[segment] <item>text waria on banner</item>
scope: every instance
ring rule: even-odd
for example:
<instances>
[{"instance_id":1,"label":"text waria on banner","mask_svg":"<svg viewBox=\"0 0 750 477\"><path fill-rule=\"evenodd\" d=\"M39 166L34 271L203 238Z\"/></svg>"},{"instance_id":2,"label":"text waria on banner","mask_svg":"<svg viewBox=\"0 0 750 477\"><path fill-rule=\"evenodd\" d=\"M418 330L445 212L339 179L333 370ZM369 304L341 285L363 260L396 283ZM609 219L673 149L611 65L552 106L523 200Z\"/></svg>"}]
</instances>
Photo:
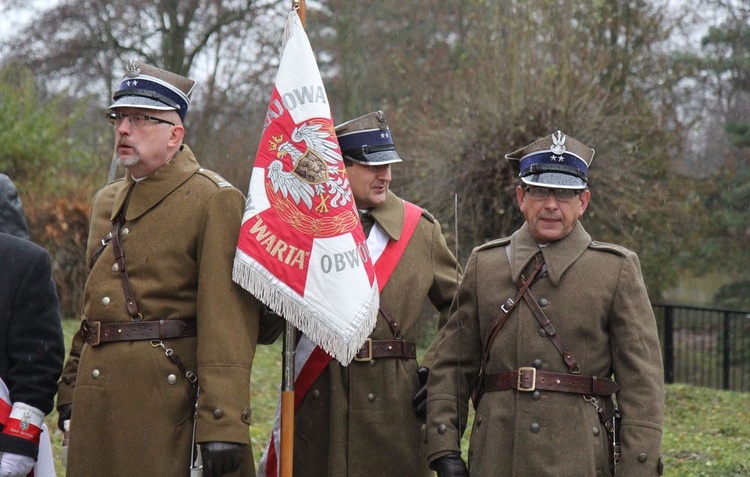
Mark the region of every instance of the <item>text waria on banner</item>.
<instances>
[{"instance_id":1,"label":"text waria on banner","mask_svg":"<svg viewBox=\"0 0 750 477\"><path fill-rule=\"evenodd\" d=\"M278 72L252 174L234 264L232 279L290 322L324 350L344 365L349 363L374 328L379 302L377 283L336 137L326 94L310 44L296 12L289 13L284 34L285 41Z\"/></svg>"}]
</instances>

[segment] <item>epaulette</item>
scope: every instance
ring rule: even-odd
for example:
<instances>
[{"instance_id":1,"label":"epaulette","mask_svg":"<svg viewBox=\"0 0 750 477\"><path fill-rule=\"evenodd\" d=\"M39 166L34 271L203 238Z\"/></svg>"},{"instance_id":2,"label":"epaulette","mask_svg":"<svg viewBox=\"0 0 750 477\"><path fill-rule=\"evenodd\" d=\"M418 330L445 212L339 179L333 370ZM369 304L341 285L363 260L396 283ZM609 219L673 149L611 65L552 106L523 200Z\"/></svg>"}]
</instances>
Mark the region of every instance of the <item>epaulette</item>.
<instances>
[{"instance_id":1,"label":"epaulette","mask_svg":"<svg viewBox=\"0 0 750 477\"><path fill-rule=\"evenodd\" d=\"M202 175L210 179L217 184L218 188L233 187L233 185L218 174L210 170L200 167L197 172L197 173Z\"/></svg>"},{"instance_id":2,"label":"epaulette","mask_svg":"<svg viewBox=\"0 0 750 477\"><path fill-rule=\"evenodd\" d=\"M589 248L600 251L610 252L625 257L632 252L625 247L616 244L594 241L589 244Z\"/></svg>"},{"instance_id":3,"label":"epaulette","mask_svg":"<svg viewBox=\"0 0 750 477\"><path fill-rule=\"evenodd\" d=\"M429 212L425 209L423 207L422 212L422 216L432 223L435 223L436 221L435 217Z\"/></svg>"},{"instance_id":4,"label":"epaulette","mask_svg":"<svg viewBox=\"0 0 750 477\"><path fill-rule=\"evenodd\" d=\"M508 245L511 241L511 237L504 237L487 242L475 248L475 251L479 251L484 250L491 248Z\"/></svg>"}]
</instances>

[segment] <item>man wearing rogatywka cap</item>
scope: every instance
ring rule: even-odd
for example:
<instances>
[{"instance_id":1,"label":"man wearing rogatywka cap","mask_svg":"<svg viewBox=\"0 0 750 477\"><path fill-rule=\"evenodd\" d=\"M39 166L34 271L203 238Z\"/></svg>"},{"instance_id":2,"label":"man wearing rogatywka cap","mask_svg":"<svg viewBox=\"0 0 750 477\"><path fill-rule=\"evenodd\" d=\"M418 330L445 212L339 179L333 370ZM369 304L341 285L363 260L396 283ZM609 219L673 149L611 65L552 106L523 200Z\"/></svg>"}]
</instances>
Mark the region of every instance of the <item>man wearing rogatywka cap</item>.
<instances>
[{"instance_id":1,"label":"man wearing rogatywka cap","mask_svg":"<svg viewBox=\"0 0 750 477\"><path fill-rule=\"evenodd\" d=\"M515 193L526 223L511 236L476 247L469 259L451 318L436 340L428 383L427 404L427 440L429 464L440 476L611 476L616 466L618 476L641 477L662 474L661 447L664 400L662 359L656 325L636 254L620 246L593 241L579 221L592 198L586 180L595 151L559 130L505 157L520 162L520 182ZM467 471L458 446L466 423L470 397L476 410L470 441ZM617 434L619 446L611 445Z\"/></svg>"},{"instance_id":2,"label":"man wearing rogatywka cap","mask_svg":"<svg viewBox=\"0 0 750 477\"><path fill-rule=\"evenodd\" d=\"M114 130L116 162L127 170L125 177L99 190L93 200L87 254L88 277L85 286L81 328L75 335L58 391L59 427L70 418L70 435L67 466L68 476L187 476L197 457L202 456L203 476L256 475L249 439L250 407L249 387L251 369L258 330L258 305L255 299L232 281L231 274L237 238L245 203L243 194L218 175L201 167L183 139L193 80L135 61L129 68L105 117ZM193 457L193 437L198 446Z\"/></svg>"},{"instance_id":3,"label":"man wearing rogatywka cap","mask_svg":"<svg viewBox=\"0 0 750 477\"><path fill-rule=\"evenodd\" d=\"M394 145L384 112L376 111L335 127L355 202L360 211L370 253L374 262L380 293L380 306L375 329L352 362L346 367L333 359L312 384L295 412L294 477L417 476L430 475L424 451L423 420L413 409L412 400L420 385L416 347L418 336L429 331L420 329L420 316L427 301L444 316L439 321L444 323L460 277L460 269L444 238L439 222L425 210L398 197L389 190L392 164L403 162Z\"/></svg>"}]
</instances>

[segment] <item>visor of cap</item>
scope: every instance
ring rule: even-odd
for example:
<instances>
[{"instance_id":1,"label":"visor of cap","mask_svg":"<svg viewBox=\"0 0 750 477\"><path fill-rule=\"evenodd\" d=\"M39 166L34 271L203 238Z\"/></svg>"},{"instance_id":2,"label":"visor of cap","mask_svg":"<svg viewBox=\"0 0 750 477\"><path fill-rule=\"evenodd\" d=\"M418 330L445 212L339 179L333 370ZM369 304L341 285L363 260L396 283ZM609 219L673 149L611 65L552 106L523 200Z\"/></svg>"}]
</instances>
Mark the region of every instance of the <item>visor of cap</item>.
<instances>
[{"instance_id":1,"label":"visor of cap","mask_svg":"<svg viewBox=\"0 0 750 477\"><path fill-rule=\"evenodd\" d=\"M382 165L403 162L394 148L391 150L383 150L376 152L361 152L357 153L343 154L345 158L363 165Z\"/></svg>"},{"instance_id":2,"label":"visor of cap","mask_svg":"<svg viewBox=\"0 0 750 477\"><path fill-rule=\"evenodd\" d=\"M555 172L544 172L537 174L530 174L522 177L521 180L526 185L551 188L572 189L585 189L587 185L585 181L581 178L573 175Z\"/></svg>"},{"instance_id":3,"label":"visor of cap","mask_svg":"<svg viewBox=\"0 0 750 477\"><path fill-rule=\"evenodd\" d=\"M120 97L111 104L108 109L112 109L126 107L159 110L167 111L176 110L176 108L168 105L159 101L141 96L127 95Z\"/></svg>"}]
</instances>

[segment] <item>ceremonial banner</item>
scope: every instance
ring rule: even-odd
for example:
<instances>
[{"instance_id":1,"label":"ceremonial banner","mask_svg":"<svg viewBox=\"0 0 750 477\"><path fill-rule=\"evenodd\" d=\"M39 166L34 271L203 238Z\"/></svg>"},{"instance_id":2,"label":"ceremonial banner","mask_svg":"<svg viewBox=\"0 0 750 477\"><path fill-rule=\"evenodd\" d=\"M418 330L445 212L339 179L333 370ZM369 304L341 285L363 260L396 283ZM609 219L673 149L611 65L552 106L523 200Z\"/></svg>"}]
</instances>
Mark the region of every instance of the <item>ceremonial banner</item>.
<instances>
[{"instance_id":1,"label":"ceremonial banner","mask_svg":"<svg viewBox=\"0 0 750 477\"><path fill-rule=\"evenodd\" d=\"M408 202L404 202L405 210L404 224L400 241L392 241L377 223L373 224L367 243L375 268L378 284L381 291L395 269L417 227L422 212L421 208ZM297 409L314 383L331 361L332 358L303 335L296 348L294 366L295 373L294 380L294 409ZM279 477L279 459L277 453L280 447L281 433L281 407L277 406L272 434L259 462L258 471L258 477Z\"/></svg>"},{"instance_id":2,"label":"ceremonial banner","mask_svg":"<svg viewBox=\"0 0 750 477\"><path fill-rule=\"evenodd\" d=\"M276 80L251 176L246 207L237 246L233 272L233 280L282 316L343 365L348 365L373 329L379 305L378 290L372 261L369 254L334 130L329 103L310 44L296 12L289 13L284 34L284 45Z\"/></svg>"}]
</instances>

